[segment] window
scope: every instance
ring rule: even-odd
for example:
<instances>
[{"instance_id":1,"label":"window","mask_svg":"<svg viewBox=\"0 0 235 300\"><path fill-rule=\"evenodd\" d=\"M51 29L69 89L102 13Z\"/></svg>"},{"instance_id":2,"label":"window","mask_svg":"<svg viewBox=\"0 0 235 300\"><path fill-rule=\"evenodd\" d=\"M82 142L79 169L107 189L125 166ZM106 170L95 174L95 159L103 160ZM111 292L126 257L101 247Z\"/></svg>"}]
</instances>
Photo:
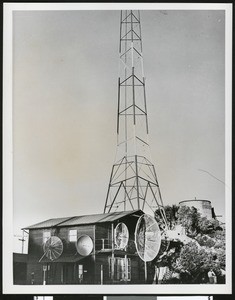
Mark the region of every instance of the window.
<instances>
[{"instance_id":1,"label":"window","mask_svg":"<svg viewBox=\"0 0 235 300\"><path fill-rule=\"evenodd\" d=\"M45 243L51 236L51 232L49 231L44 231L43 234L43 243Z\"/></svg>"},{"instance_id":2,"label":"window","mask_svg":"<svg viewBox=\"0 0 235 300\"><path fill-rule=\"evenodd\" d=\"M78 277L79 283L82 283L83 279L83 265L78 265Z\"/></svg>"},{"instance_id":3,"label":"window","mask_svg":"<svg viewBox=\"0 0 235 300\"><path fill-rule=\"evenodd\" d=\"M109 257L109 268L110 278L112 278L112 268L113 270L113 277L114 281L130 281L131 279L131 264L130 258L122 257L113 257L115 258ZM113 265L112 267L112 263L113 261Z\"/></svg>"},{"instance_id":4,"label":"window","mask_svg":"<svg viewBox=\"0 0 235 300\"><path fill-rule=\"evenodd\" d=\"M76 242L77 240L77 230L75 229L76 230L72 229L70 230L69 231L69 241L72 242Z\"/></svg>"}]
</instances>

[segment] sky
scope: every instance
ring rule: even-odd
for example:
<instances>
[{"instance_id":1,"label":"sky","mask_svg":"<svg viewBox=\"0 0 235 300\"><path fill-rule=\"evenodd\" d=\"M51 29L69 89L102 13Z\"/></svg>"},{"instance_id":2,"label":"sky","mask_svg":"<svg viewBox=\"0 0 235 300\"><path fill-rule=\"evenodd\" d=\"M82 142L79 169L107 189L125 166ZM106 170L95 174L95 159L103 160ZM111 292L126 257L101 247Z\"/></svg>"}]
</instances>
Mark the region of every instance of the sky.
<instances>
[{"instance_id":1,"label":"sky","mask_svg":"<svg viewBox=\"0 0 235 300\"><path fill-rule=\"evenodd\" d=\"M103 212L111 168L114 162L116 146L116 129L119 31L120 12L104 10L78 11L45 11L13 11L13 205L14 235L20 235L20 229L47 219L99 213ZM225 43L225 16L223 10L144 10L141 14L144 66L145 73L150 143L152 158L157 174L164 204L171 205L187 199L206 199L211 201L216 213L225 219Z\"/></svg>"}]
</instances>

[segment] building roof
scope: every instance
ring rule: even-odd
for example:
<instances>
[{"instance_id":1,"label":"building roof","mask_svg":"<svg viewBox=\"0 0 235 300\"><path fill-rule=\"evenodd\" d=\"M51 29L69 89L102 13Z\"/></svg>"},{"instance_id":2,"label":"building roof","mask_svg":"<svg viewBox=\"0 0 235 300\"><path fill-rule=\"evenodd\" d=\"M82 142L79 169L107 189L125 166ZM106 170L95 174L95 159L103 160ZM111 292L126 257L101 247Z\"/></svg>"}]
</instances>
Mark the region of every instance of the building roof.
<instances>
[{"instance_id":1,"label":"building roof","mask_svg":"<svg viewBox=\"0 0 235 300\"><path fill-rule=\"evenodd\" d=\"M178 203L180 204L186 202L201 202L199 201L203 202L207 202L211 203L211 201L206 199L190 199L192 200L188 199L190 200L183 200Z\"/></svg>"},{"instance_id":2,"label":"building roof","mask_svg":"<svg viewBox=\"0 0 235 300\"><path fill-rule=\"evenodd\" d=\"M44 228L57 227L72 226L88 224L112 222L128 215L137 214L141 215L144 213L140 210L136 210L132 211L126 211L116 212L101 214L96 214L79 216L60 218L55 218L51 219L23 228L24 229L35 229Z\"/></svg>"}]
</instances>

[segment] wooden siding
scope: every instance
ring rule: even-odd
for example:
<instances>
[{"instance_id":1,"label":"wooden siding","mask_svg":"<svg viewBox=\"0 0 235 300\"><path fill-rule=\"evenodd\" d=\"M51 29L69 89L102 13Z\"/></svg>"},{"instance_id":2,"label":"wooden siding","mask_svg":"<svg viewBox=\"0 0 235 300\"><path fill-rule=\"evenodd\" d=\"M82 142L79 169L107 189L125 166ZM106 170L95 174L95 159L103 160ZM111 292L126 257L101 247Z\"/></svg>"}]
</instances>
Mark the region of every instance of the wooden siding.
<instances>
[{"instance_id":1,"label":"wooden siding","mask_svg":"<svg viewBox=\"0 0 235 300\"><path fill-rule=\"evenodd\" d=\"M69 254L73 254L77 252L76 247L76 242L73 242L69 241L69 231L74 229L77 230L77 236L78 238L83 235L87 235L90 236L94 243L94 225L83 225L85 226L66 227L64 227L60 228L60 233L59 231L58 237L60 237L63 242L64 250L64 255Z\"/></svg>"},{"instance_id":2,"label":"wooden siding","mask_svg":"<svg viewBox=\"0 0 235 300\"><path fill-rule=\"evenodd\" d=\"M65 227L54 229L34 229L29 231L29 244L28 248L29 258L31 260L35 260L39 261L42 257L44 253L43 250L43 232L46 231L50 231L51 235L55 235L57 236L62 240L63 244L63 254L60 256L63 257L74 255L77 253L75 242L70 242L69 239L69 230L74 229L76 229L78 233L78 237L84 234L88 235L92 238L93 242L95 237L94 234L94 225L83 225L85 226L69 227Z\"/></svg>"},{"instance_id":3,"label":"wooden siding","mask_svg":"<svg viewBox=\"0 0 235 300\"><path fill-rule=\"evenodd\" d=\"M46 267L45 278L46 284L50 285L55 284L80 284L78 283L87 284L91 284L95 282L94 261L93 255L83 259L82 261L73 263L62 263L58 262L42 263L29 263L27 271L27 284L43 284L44 275L43 272L43 267ZM83 265L83 278L81 282L79 280L79 265Z\"/></svg>"},{"instance_id":4,"label":"wooden siding","mask_svg":"<svg viewBox=\"0 0 235 300\"><path fill-rule=\"evenodd\" d=\"M103 284L125 284L125 282L121 281L113 281L111 280L110 271L109 258L111 258L111 251L110 253L106 253L100 254L96 257L95 266L96 264L95 279L95 283L97 284L101 284L101 264L103 268ZM138 284L142 283L143 284L145 279L144 268L144 263L140 261L140 258L136 256L126 256L130 259L130 263L131 275L130 281L127 281L128 284ZM116 253L115 257L124 257L124 255L117 255Z\"/></svg>"},{"instance_id":5,"label":"wooden siding","mask_svg":"<svg viewBox=\"0 0 235 300\"><path fill-rule=\"evenodd\" d=\"M100 253L99 255L95 255L90 256L79 262L73 263L59 263L53 262L45 264L39 263L29 263L27 271L27 284L32 284L32 278L31 274L34 273L33 277L34 279L33 284L43 284L43 265L47 266L46 279L46 284L101 284L101 265L103 269L103 284L126 284L122 281L112 281L110 275L110 270L109 259L111 256L111 252L109 253ZM138 256L129 256L130 260L130 264L131 276L130 281L126 282L129 284L143 284L145 279L144 268L144 263L140 260ZM79 282L78 271L79 265L83 265L83 278L82 282ZM115 255L115 257L124 257L124 255ZM152 278L149 278L151 283Z\"/></svg>"},{"instance_id":6,"label":"wooden siding","mask_svg":"<svg viewBox=\"0 0 235 300\"><path fill-rule=\"evenodd\" d=\"M101 284L101 265L103 269L103 284L124 284L125 282L116 280L112 281L110 277L110 258L112 254L112 223L98 223L94 225L91 224L43 229L31 229L29 232L29 238L27 272L27 284L43 284L43 266L47 266L46 277L46 284ZM114 255L119 261L126 256L129 260L130 264L130 280L126 283L131 284L141 284L145 283L144 263L137 254L134 239L135 228L139 217L128 216L113 222L113 229L118 223L122 222L126 224L129 232L129 241L126 249L120 250L114 248ZM42 259L41 262L39 261L43 254L43 232L50 230L51 234L59 237L63 243L63 253L57 260L51 261ZM94 244L94 248L91 255L83 258L77 254L76 242L69 242L69 230L77 229L77 238L83 235L90 236ZM83 272L82 281L79 275L79 264ZM102 250L103 244L105 249Z\"/></svg>"},{"instance_id":7,"label":"wooden siding","mask_svg":"<svg viewBox=\"0 0 235 300\"><path fill-rule=\"evenodd\" d=\"M96 250L98 250L102 249L102 238L104 241L104 248L107 249L111 249L112 245L112 227L111 223L105 223L101 224L96 224L95 230ZM115 230L115 228L119 222L123 222L127 227L129 232L129 239L128 244L126 250L125 250L127 254L135 254L136 252L135 241L134 243L135 238L134 236L136 224L139 218L127 216L120 221L118 220L113 223L113 227Z\"/></svg>"},{"instance_id":8,"label":"wooden siding","mask_svg":"<svg viewBox=\"0 0 235 300\"><path fill-rule=\"evenodd\" d=\"M42 264L37 263L31 264L33 263L28 263L27 268L27 284L35 284L42 285L43 283L43 273Z\"/></svg>"},{"instance_id":9,"label":"wooden siding","mask_svg":"<svg viewBox=\"0 0 235 300\"><path fill-rule=\"evenodd\" d=\"M106 252L105 254L101 254L96 256L96 260L95 262L96 266L95 271L95 284L101 284L101 265L103 268L103 283L106 284L110 283L109 268L108 258L108 254Z\"/></svg>"},{"instance_id":10,"label":"wooden siding","mask_svg":"<svg viewBox=\"0 0 235 300\"><path fill-rule=\"evenodd\" d=\"M14 262L13 265L13 284L17 284L21 285L22 284L26 284L27 270L27 264L24 262Z\"/></svg>"},{"instance_id":11,"label":"wooden siding","mask_svg":"<svg viewBox=\"0 0 235 300\"><path fill-rule=\"evenodd\" d=\"M111 249L112 243L112 235L111 224L109 223L102 223L100 224L96 224L95 229L95 235L96 251L98 251L102 249L102 248L104 244L104 249Z\"/></svg>"}]
</instances>

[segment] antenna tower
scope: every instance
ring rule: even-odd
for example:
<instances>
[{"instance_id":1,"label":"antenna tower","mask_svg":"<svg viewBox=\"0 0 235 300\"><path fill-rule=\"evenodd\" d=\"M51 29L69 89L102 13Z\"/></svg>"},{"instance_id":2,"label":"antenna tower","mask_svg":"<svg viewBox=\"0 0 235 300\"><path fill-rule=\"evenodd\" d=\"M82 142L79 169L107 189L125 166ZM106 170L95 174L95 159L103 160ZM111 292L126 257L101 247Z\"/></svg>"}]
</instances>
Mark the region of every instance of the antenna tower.
<instances>
[{"instance_id":1,"label":"antenna tower","mask_svg":"<svg viewBox=\"0 0 235 300\"><path fill-rule=\"evenodd\" d=\"M162 213L163 220L165 220L165 216L162 199L154 165L153 165L150 153L148 137L149 130L148 125L145 86L145 79L143 69L142 42L141 32L140 11L126 10L121 12L120 27L120 36L119 53L120 57L119 64L118 93L117 126L117 147L115 161L112 168L104 210L104 213L123 210L134 210L139 209L154 212L158 208Z\"/></svg>"}]
</instances>

